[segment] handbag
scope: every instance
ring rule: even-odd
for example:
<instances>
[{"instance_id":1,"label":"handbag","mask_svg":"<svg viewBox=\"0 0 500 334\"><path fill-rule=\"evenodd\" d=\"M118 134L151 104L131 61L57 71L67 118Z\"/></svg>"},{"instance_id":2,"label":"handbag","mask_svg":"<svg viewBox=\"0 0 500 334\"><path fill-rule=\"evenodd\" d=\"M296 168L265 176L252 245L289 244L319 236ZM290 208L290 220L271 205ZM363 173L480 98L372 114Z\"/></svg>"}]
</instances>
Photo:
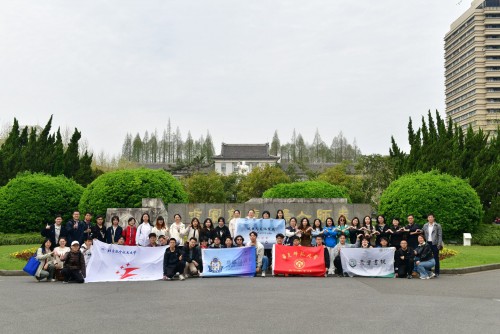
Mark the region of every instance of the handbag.
<instances>
[{"instance_id":1,"label":"handbag","mask_svg":"<svg viewBox=\"0 0 500 334\"><path fill-rule=\"evenodd\" d=\"M24 266L23 271L25 271L27 273L32 276L35 276L37 270L40 264L40 261L36 259L36 257L34 254L28 261L26 265Z\"/></svg>"}]
</instances>

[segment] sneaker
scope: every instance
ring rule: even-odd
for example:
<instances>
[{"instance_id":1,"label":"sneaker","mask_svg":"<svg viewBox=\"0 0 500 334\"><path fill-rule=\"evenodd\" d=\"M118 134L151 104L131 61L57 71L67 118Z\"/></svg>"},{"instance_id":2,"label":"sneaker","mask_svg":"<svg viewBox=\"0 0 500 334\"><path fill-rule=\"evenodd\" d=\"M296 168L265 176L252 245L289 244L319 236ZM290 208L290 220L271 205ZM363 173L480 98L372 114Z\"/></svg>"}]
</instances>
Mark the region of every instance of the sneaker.
<instances>
[{"instance_id":1,"label":"sneaker","mask_svg":"<svg viewBox=\"0 0 500 334\"><path fill-rule=\"evenodd\" d=\"M261 277L266 277L266 273L264 272L262 272Z\"/></svg>"},{"instance_id":2,"label":"sneaker","mask_svg":"<svg viewBox=\"0 0 500 334\"><path fill-rule=\"evenodd\" d=\"M411 274L410 273L407 277L407 279L412 279L413 278Z\"/></svg>"},{"instance_id":3,"label":"sneaker","mask_svg":"<svg viewBox=\"0 0 500 334\"><path fill-rule=\"evenodd\" d=\"M184 279L185 281L185 278L183 274L180 274L179 276L179 280L183 281Z\"/></svg>"},{"instance_id":4,"label":"sneaker","mask_svg":"<svg viewBox=\"0 0 500 334\"><path fill-rule=\"evenodd\" d=\"M436 277L435 273L431 273L430 277L429 278L431 279L435 277Z\"/></svg>"},{"instance_id":5,"label":"sneaker","mask_svg":"<svg viewBox=\"0 0 500 334\"><path fill-rule=\"evenodd\" d=\"M50 282L56 282L56 279L51 279Z\"/></svg>"},{"instance_id":6,"label":"sneaker","mask_svg":"<svg viewBox=\"0 0 500 334\"><path fill-rule=\"evenodd\" d=\"M346 277L350 276L346 273L343 273L344 278L345 277Z\"/></svg>"},{"instance_id":7,"label":"sneaker","mask_svg":"<svg viewBox=\"0 0 500 334\"><path fill-rule=\"evenodd\" d=\"M63 281L63 284L68 284L70 282L67 281Z\"/></svg>"},{"instance_id":8,"label":"sneaker","mask_svg":"<svg viewBox=\"0 0 500 334\"><path fill-rule=\"evenodd\" d=\"M420 279L429 279L429 276L420 276Z\"/></svg>"},{"instance_id":9,"label":"sneaker","mask_svg":"<svg viewBox=\"0 0 500 334\"><path fill-rule=\"evenodd\" d=\"M164 276L163 279L165 281L169 281L172 279L166 276Z\"/></svg>"}]
</instances>

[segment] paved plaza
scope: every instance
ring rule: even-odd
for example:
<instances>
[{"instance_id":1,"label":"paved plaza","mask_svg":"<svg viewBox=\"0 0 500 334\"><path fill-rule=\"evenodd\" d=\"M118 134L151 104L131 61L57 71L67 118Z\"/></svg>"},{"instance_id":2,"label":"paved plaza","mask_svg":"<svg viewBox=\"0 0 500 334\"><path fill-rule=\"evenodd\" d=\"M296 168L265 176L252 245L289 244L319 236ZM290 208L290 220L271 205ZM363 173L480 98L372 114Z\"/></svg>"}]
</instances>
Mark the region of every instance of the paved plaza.
<instances>
[{"instance_id":1,"label":"paved plaza","mask_svg":"<svg viewBox=\"0 0 500 334\"><path fill-rule=\"evenodd\" d=\"M36 282L30 277L0 277L0 333L37 333L41 332L70 333L315 333L500 333L500 270L464 275L445 275L435 280L371 278L303 278L299 277L281 278L219 278L189 279L183 282L172 281L72 284Z\"/></svg>"}]
</instances>

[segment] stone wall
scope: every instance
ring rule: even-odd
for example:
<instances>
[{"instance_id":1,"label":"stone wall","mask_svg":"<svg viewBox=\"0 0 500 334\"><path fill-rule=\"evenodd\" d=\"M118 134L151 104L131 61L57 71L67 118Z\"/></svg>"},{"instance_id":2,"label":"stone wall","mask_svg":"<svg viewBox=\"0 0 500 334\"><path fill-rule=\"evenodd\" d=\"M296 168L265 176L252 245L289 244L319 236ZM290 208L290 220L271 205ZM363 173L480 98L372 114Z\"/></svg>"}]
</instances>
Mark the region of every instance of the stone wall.
<instances>
[{"instance_id":1,"label":"stone wall","mask_svg":"<svg viewBox=\"0 0 500 334\"><path fill-rule=\"evenodd\" d=\"M149 213L152 223L156 222L156 217L161 216L168 222L168 212L163 201L159 198L143 198L142 201L142 208L108 208L106 212L106 216L105 220L106 226L111 226L111 218L115 215L119 217L121 226L126 227L128 219L131 217L135 218L139 225L141 217L144 212Z\"/></svg>"}]
</instances>

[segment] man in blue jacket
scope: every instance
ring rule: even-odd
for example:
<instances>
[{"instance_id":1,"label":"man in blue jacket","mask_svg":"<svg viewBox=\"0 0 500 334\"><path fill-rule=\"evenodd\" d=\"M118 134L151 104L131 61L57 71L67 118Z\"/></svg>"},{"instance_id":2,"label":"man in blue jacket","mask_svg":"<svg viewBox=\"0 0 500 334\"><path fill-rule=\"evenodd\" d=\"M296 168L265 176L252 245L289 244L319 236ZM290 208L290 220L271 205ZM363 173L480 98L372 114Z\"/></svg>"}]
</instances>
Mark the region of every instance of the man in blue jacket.
<instances>
[{"instance_id":1,"label":"man in blue jacket","mask_svg":"<svg viewBox=\"0 0 500 334\"><path fill-rule=\"evenodd\" d=\"M83 244L84 233L85 229L85 223L82 221L80 221L80 213L78 210L74 210L72 217L74 217L66 223L66 229L68 241L68 244L70 244L74 241L78 241L80 243L78 244Z\"/></svg>"},{"instance_id":2,"label":"man in blue jacket","mask_svg":"<svg viewBox=\"0 0 500 334\"><path fill-rule=\"evenodd\" d=\"M51 241L52 245L57 246L60 238L65 237L66 237L67 233L67 232L66 228L62 226L62 222L63 220L61 216L62 215L57 215L55 219L55 223L53 225L49 225L49 224L41 231L41 235Z\"/></svg>"}]
</instances>

